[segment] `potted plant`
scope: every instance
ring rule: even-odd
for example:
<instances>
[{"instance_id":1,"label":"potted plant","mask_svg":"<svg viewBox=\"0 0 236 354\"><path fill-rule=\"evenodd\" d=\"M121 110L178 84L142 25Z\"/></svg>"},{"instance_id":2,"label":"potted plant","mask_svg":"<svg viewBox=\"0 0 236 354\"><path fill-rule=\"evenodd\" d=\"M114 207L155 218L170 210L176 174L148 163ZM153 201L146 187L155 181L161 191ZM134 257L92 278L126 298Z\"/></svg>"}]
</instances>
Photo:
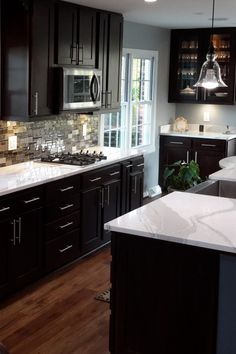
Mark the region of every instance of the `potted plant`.
<instances>
[{"instance_id":1,"label":"potted plant","mask_svg":"<svg viewBox=\"0 0 236 354\"><path fill-rule=\"evenodd\" d=\"M169 165L165 168L163 176L164 184L164 185L167 190L167 191L180 190L184 191L203 181L201 180L199 166L195 161L191 160L189 163L179 160L170 165Z\"/></svg>"}]
</instances>

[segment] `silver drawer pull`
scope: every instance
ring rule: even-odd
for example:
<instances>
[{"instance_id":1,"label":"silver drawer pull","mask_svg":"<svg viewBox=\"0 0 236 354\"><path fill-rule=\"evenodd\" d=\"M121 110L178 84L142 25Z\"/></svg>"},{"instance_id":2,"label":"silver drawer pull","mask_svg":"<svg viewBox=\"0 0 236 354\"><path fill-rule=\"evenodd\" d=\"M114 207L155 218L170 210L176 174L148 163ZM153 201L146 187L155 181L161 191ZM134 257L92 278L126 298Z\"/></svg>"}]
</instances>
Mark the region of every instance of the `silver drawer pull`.
<instances>
[{"instance_id":1,"label":"silver drawer pull","mask_svg":"<svg viewBox=\"0 0 236 354\"><path fill-rule=\"evenodd\" d=\"M120 172L118 171L111 173L108 175L112 176L120 174Z\"/></svg>"},{"instance_id":2,"label":"silver drawer pull","mask_svg":"<svg viewBox=\"0 0 236 354\"><path fill-rule=\"evenodd\" d=\"M74 204L70 204L63 207L60 207L61 212L62 211L65 210L69 208L71 208L75 205Z\"/></svg>"},{"instance_id":3,"label":"silver drawer pull","mask_svg":"<svg viewBox=\"0 0 236 354\"><path fill-rule=\"evenodd\" d=\"M0 212L4 212L5 211L10 210L10 207L5 207L1 209L0 208Z\"/></svg>"},{"instance_id":4,"label":"silver drawer pull","mask_svg":"<svg viewBox=\"0 0 236 354\"><path fill-rule=\"evenodd\" d=\"M137 167L140 167L144 166L144 163L140 163L142 164L138 164Z\"/></svg>"},{"instance_id":5,"label":"silver drawer pull","mask_svg":"<svg viewBox=\"0 0 236 354\"><path fill-rule=\"evenodd\" d=\"M201 146L210 147L215 147L218 145L212 144L208 144L202 143Z\"/></svg>"},{"instance_id":6,"label":"silver drawer pull","mask_svg":"<svg viewBox=\"0 0 236 354\"><path fill-rule=\"evenodd\" d=\"M59 226L61 230L62 229L63 229L70 226L74 224L74 222L68 222L67 224Z\"/></svg>"},{"instance_id":7,"label":"silver drawer pull","mask_svg":"<svg viewBox=\"0 0 236 354\"><path fill-rule=\"evenodd\" d=\"M74 186L69 186L69 187L62 189L60 189L60 192L63 192L74 189Z\"/></svg>"},{"instance_id":8,"label":"silver drawer pull","mask_svg":"<svg viewBox=\"0 0 236 354\"><path fill-rule=\"evenodd\" d=\"M171 141L168 143L172 144L183 145L183 142L177 141Z\"/></svg>"},{"instance_id":9,"label":"silver drawer pull","mask_svg":"<svg viewBox=\"0 0 236 354\"><path fill-rule=\"evenodd\" d=\"M25 200L24 203L27 204L40 200L40 197L37 197L33 198L29 200Z\"/></svg>"},{"instance_id":10,"label":"silver drawer pull","mask_svg":"<svg viewBox=\"0 0 236 354\"><path fill-rule=\"evenodd\" d=\"M100 177L93 179L89 179L90 182L95 182L101 180L101 177Z\"/></svg>"},{"instance_id":11,"label":"silver drawer pull","mask_svg":"<svg viewBox=\"0 0 236 354\"><path fill-rule=\"evenodd\" d=\"M72 248L73 246L74 245L69 245L63 249L59 249L59 252L62 253Z\"/></svg>"},{"instance_id":12,"label":"silver drawer pull","mask_svg":"<svg viewBox=\"0 0 236 354\"><path fill-rule=\"evenodd\" d=\"M134 165L131 164L124 167L129 168L130 168Z\"/></svg>"}]
</instances>

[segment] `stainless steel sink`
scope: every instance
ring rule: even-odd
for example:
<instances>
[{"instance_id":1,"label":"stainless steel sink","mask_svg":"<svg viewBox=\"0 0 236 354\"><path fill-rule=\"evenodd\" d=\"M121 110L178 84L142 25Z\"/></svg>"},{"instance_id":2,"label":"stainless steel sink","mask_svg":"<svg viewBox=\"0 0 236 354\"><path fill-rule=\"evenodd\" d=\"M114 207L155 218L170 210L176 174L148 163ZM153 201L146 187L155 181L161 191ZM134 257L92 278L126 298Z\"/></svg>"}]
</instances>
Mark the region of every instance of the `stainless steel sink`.
<instances>
[{"instance_id":1,"label":"stainless steel sink","mask_svg":"<svg viewBox=\"0 0 236 354\"><path fill-rule=\"evenodd\" d=\"M189 189L185 192L194 193L208 195L224 197L229 198L235 198L236 200L236 182L230 181L220 181L208 180L206 181L201 183L196 186Z\"/></svg>"}]
</instances>

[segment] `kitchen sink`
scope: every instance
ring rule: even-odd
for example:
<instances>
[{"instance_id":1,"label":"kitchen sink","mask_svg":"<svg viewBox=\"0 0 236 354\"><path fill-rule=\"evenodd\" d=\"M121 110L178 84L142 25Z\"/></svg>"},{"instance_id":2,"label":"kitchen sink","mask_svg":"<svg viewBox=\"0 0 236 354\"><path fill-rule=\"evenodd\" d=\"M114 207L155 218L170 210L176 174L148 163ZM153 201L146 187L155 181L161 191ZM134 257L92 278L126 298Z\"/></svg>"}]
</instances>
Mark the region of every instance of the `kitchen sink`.
<instances>
[{"instance_id":1,"label":"kitchen sink","mask_svg":"<svg viewBox=\"0 0 236 354\"><path fill-rule=\"evenodd\" d=\"M187 190L186 192L193 193L202 194L207 195L224 197L229 198L235 198L236 200L236 182L230 181L226 181L220 180L216 181L212 180L207 180Z\"/></svg>"}]
</instances>

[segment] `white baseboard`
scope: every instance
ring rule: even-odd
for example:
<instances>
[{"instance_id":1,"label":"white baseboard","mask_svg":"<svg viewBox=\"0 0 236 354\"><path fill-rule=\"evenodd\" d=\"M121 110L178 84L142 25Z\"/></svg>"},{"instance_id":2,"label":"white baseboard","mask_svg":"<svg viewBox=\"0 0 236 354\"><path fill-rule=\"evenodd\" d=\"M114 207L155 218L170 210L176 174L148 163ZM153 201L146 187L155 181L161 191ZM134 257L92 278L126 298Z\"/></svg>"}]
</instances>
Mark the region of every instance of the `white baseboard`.
<instances>
[{"instance_id":1,"label":"white baseboard","mask_svg":"<svg viewBox=\"0 0 236 354\"><path fill-rule=\"evenodd\" d=\"M152 198L162 193L161 187L158 185L156 186L152 186L154 187L149 188L148 192L148 196L151 198Z\"/></svg>"}]
</instances>

